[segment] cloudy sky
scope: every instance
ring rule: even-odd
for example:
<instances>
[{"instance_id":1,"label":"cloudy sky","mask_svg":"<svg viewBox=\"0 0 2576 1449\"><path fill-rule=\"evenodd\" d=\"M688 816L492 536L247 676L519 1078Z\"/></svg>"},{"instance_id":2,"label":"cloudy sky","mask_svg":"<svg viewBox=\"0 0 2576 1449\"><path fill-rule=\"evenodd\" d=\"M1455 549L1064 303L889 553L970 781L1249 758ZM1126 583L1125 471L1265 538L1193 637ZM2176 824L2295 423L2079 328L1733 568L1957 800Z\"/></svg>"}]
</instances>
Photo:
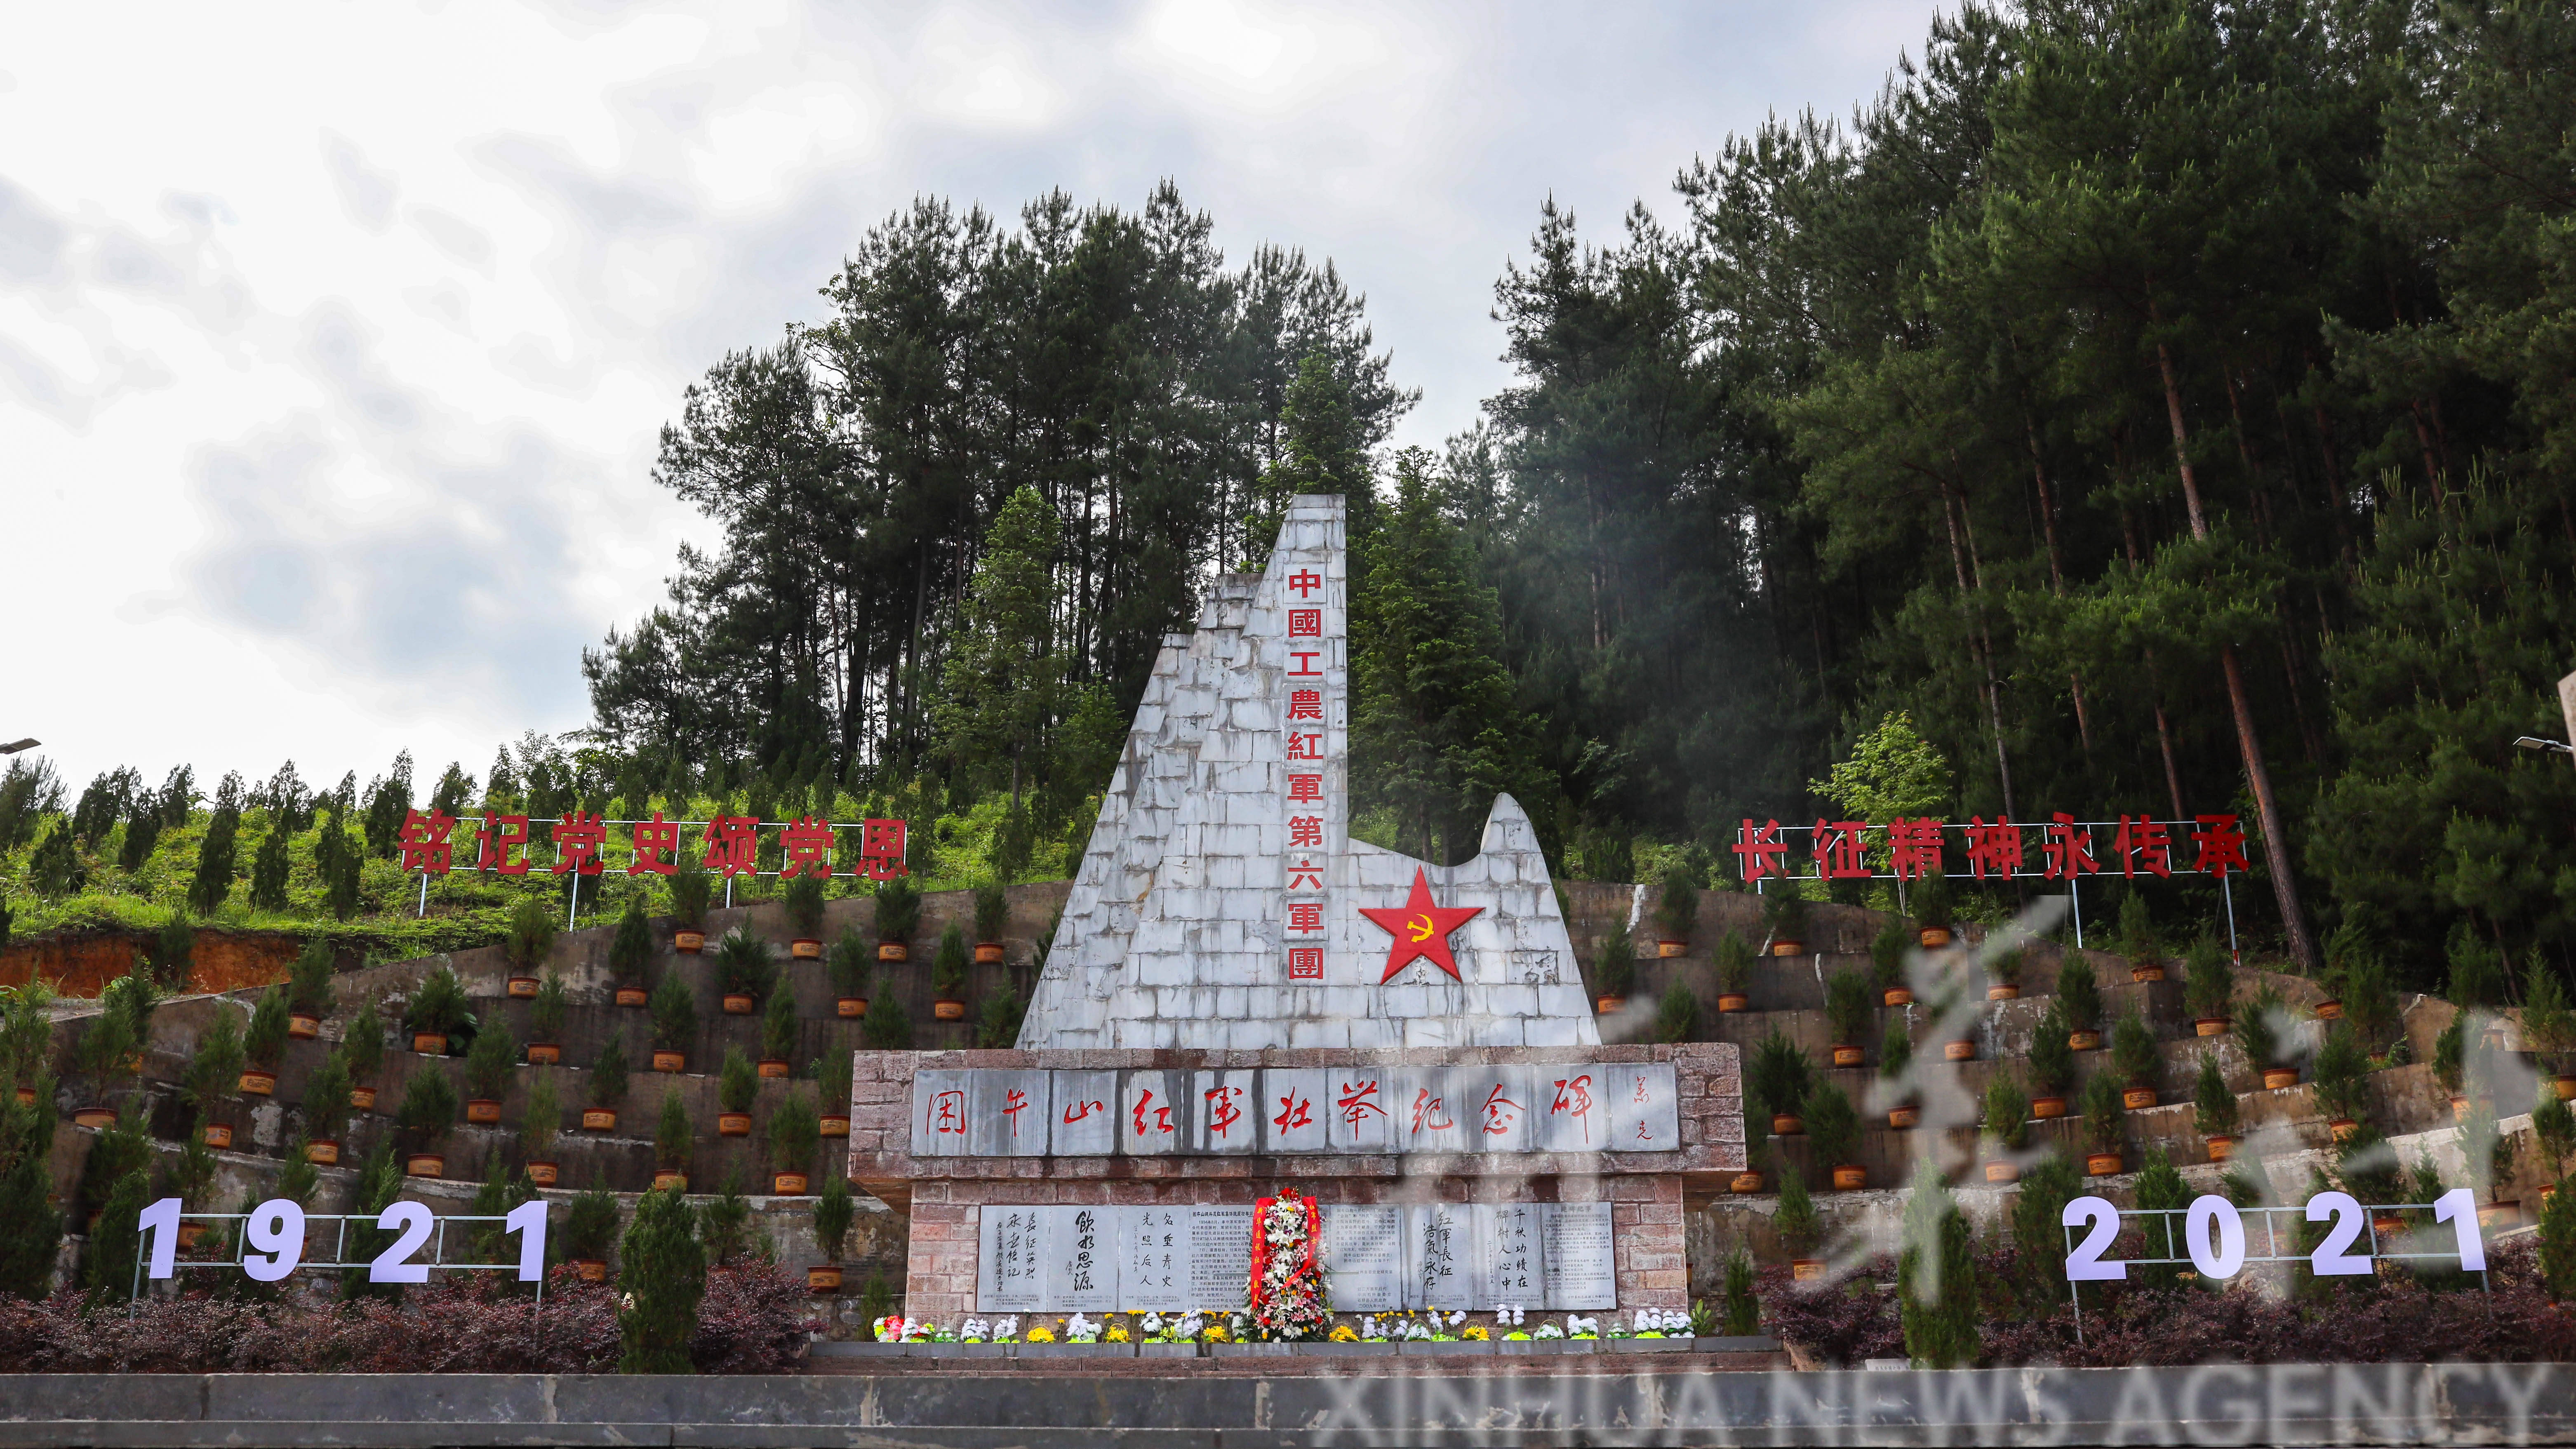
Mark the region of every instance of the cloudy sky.
<instances>
[{"instance_id":1,"label":"cloudy sky","mask_svg":"<svg viewBox=\"0 0 2576 1449\"><path fill-rule=\"evenodd\" d=\"M265 774L291 755L309 781L374 770L407 745L430 773L457 757L479 772L500 739L584 723L578 650L649 606L692 518L648 483L652 441L685 384L721 354L818 315L817 287L859 231L924 192L1011 211L1046 187L1132 206L1169 175L1236 259L1264 239L1333 258L1361 291L1400 382L1425 390L1398 441L1436 445L1505 380L1489 289L1550 193L1603 235L1636 197L1670 216L1673 172L1771 111L1848 111L1923 34L1930 3L1581 5L949 4L456 4L13 6L0 28L0 496L16 608L0 698L0 740L35 734L74 786L114 763Z\"/></svg>"}]
</instances>

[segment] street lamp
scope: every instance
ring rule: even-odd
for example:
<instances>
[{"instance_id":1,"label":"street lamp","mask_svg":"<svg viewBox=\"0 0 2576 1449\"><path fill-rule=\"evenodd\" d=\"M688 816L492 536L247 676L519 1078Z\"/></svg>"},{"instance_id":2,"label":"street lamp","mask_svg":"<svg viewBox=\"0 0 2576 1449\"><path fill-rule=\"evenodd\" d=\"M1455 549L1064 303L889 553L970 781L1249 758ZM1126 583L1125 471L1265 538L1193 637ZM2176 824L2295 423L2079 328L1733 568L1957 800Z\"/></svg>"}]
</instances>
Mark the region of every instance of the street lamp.
<instances>
[{"instance_id":1,"label":"street lamp","mask_svg":"<svg viewBox=\"0 0 2576 1449\"><path fill-rule=\"evenodd\" d=\"M2537 737L2524 736L2516 739L2513 744L2520 749L2541 752L2552 752L2576 755L2576 746L2565 743Z\"/></svg>"},{"instance_id":2,"label":"street lamp","mask_svg":"<svg viewBox=\"0 0 2576 1449\"><path fill-rule=\"evenodd\" d=\"M0 755L11 755L38 746L41 742L33 738L24 738L9 744L0 744Z\"/></svg>"}]
</instances>

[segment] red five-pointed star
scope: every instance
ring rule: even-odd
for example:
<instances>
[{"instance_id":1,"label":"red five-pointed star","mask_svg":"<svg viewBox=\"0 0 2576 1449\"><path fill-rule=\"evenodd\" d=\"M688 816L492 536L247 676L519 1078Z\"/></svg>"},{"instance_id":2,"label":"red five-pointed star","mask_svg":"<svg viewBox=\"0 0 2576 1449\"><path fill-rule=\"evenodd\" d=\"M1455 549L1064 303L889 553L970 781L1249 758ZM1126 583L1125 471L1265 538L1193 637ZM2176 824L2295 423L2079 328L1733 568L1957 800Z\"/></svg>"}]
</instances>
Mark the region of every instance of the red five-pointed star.
<instances>
[{"instance_id":1,"label":"red five-pointed star","mask_svg":"<svg viewBox=\"0 0 2576 1449\"><path fill-rule=\"evenodd\" d=\"M1394 937L1381 982L1391 979L1397 972L1417 958L1427 959L1456 979L1460 978L1447 937L1484 908L1443 908L1434 903L1424 870L1419 866L1407 904L1401 908L1362 908L1360 912Z\"/></svg>"}]
</instances>

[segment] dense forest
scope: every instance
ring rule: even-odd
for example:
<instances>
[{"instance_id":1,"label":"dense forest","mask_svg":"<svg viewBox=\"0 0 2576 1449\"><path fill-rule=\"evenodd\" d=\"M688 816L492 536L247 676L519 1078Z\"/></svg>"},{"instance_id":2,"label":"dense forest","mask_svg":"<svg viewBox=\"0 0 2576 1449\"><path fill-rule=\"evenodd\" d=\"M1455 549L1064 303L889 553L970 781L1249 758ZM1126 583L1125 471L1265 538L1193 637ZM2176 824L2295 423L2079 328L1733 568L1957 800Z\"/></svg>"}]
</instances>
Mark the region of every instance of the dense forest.
<instances>
[{"instance_id":1,"label":"dense forest","mask_svg":"<svg viewBox=\"0 0 2576 1449\"><path fill-rule=\"evenodd\" d=\"M1042 874L1082 830L1155 649L1220 572L1257 567L1285 495L1336 490L1354 498L1355 785L1371 836L1448 859L1464 855L1495 789L1522 796L1563 868L1616 879L1672 854L1723 861L1739 818L1816 819L1828 768L1899 713L1948 765L1948 816L2243 813L2258 883L2233 897L2244 930L2312 969L2330 940L2383 940L2404 980L2429 987L2462 952L2566 969L2576 902L2576 770L2514 740L2563 736L2553 681L2576 666L2576 343L2576 20L2563 5L2383 0L2098 0L1965 10L1941 20L1849 116L1785 115L1677 163L1674 194L1590 233L1550 204L1493 297L1513 384L1439 454L1386 446L1411 399L1335 269L1275 246L1232 266L1170 184L1134 212L1046 195L1009 223L927 198L871 229L822 288L827 315L712 368L664 431L654 480L705 512L710 541L682 551L665 603L585 656L596 719L548 787L609 800L733 793L906 802L920 814L980 818L995 868ZM0 789L0 845L20 881L39 847ZM2155 909L2207 922L2211 888L2174 882ZM505 757L459 798L533 783Z\"/></svg>"}]
</instances>

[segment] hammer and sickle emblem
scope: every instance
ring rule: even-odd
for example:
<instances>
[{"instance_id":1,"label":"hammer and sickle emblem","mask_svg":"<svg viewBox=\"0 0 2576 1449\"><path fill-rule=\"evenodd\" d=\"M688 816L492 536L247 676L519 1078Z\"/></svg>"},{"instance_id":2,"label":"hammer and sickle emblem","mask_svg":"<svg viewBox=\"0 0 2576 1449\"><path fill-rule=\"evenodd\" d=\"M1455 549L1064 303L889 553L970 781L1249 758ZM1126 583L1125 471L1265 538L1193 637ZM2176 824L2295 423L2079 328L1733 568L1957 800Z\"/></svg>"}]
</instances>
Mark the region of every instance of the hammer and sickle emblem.
<instances>
[{"instance_id":1,"label":"hammer and sickle emblem","mask_svg":"<svg viewBox=\"0 0 2576 1449\"><path fill-rule=\"evenodd\" d=\"M1408 922L1411 931L1410 940L1417 943L1429 940L1434 931L1434 920L1428 915L1419 915L1411 918Z\"/></svg>"}]
</instances>

